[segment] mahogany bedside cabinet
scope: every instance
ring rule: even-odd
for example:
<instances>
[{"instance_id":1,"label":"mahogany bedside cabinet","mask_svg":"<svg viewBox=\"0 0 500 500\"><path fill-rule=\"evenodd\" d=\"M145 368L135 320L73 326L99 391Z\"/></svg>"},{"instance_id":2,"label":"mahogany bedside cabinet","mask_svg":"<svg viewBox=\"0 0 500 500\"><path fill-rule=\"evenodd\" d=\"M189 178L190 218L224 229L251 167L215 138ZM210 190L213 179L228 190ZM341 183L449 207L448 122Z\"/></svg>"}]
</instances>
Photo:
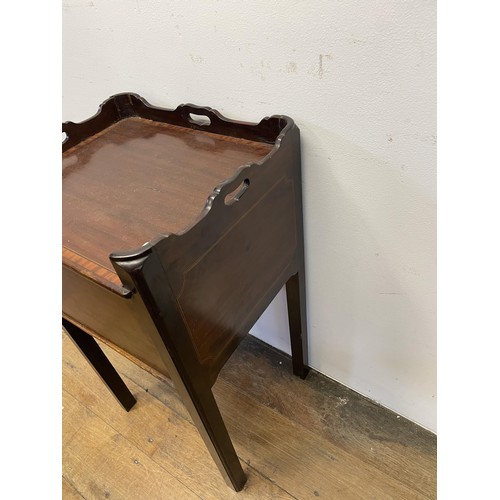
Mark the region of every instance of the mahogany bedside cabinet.
<instances>
[{"instance_id":1,"label":"mahogany bedside cabinet","mask_svg":"<svg viewBox=\"0 0 500 500\"><path fill-rule=\"evenodd\" d=\"M153 106L136 94L116 94L101 104L96 115L80 123L63 123L63 235L63 327L127 412L136 401L93 338L171 378L225 481L238 492L247 481L211 390L221 368L285 283L286 289L294 374L303 378L308 374L300 147L299 129L287 116L270 116L255 124L228 120L213 109L182 104L172 111Z\"/></svg>"}]
</instances>

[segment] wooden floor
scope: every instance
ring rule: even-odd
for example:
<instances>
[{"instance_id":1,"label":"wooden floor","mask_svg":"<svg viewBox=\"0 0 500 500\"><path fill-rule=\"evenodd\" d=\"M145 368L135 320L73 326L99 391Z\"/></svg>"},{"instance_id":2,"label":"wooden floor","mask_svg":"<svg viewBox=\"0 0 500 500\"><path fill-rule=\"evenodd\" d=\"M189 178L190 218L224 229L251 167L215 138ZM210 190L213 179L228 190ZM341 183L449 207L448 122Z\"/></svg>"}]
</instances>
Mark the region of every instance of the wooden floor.
<instances>
[{"instance_id":1,"label":"wooden floor","mask_svg":"<svg viewBox=\"0 0 500 500\"><path fill-rule=\"evenodd\" d=\"M240 460L249 479L243 491L237 494L226 486L182 403L169 382L161 381L108 348L102 347L137 399L137 403L128 414L122 409L95 374L67 336L63 333L63 467L62 490L64 499L119 499L132 500L177 499L291 499L397 499L436 498L436 436L316 372L311 372L305 381L292 376L290 358L248 335L222 372L213 389Z\"/></svg>"}]
</instances>

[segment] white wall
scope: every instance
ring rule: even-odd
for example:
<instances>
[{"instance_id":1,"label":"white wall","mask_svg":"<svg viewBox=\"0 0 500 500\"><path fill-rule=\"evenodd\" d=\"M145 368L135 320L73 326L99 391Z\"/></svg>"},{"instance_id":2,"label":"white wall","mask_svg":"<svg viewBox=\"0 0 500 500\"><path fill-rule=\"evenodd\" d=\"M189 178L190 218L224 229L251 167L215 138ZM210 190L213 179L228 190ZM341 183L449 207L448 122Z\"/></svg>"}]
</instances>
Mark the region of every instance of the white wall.
<instances>
[{"instance_id":1,"label":"white wall","mask_svg":"<svg viewBox=\"0 0 500 500\"><path fill-rule=\"evenodd\" d=\"M254 121L271 114L287 114L295 120L302 133L308 303L311 365L318 370L424 426L436 431L435 265L436 73L435 2L423 0L267 1L239 2L219 1L65 0L63 4L63 120L79 121L95 113L98 104L113 93L131 91L139 93L156 106L174 107L185 102L211 106L231 118ZM285 302L283 291L253 329L253 334L289 352Z\"/></svg>"}]
</instances>

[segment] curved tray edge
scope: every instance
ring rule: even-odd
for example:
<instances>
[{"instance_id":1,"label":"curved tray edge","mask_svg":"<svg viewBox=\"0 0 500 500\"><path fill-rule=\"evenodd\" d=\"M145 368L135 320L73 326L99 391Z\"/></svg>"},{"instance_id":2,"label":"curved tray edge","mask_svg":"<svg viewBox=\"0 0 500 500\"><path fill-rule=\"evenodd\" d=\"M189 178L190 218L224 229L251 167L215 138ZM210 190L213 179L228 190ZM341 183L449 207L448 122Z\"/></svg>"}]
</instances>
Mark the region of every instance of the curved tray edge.
<instances>
[{"instance_id":1,"label":"curved tray edge","mask_svg":"<svg viewBox=\"0 0 500 500\"><path fill-rule=\"evenodd\" d=\"M136 93L125 92L112 95L100 104L96 113L92 116L80 122L65 121L62 125L62 131L67 134L63 144L63 152L110 126L120 120L134 116L212 133L242 138L274 145L272 150L260 161L241 165L232 176L215 187L208 197L204 207L193 223L178 233L159 234L143 245L134 249L114 251L108 256L115 269L127 261L139 259L151 252L153 247L171 236L181 236L189 231L210 213L216 205L224 205L224 200L247 176L252 170L260 167L278 154L283 140L295 125L293 120L285 115L274 115L266 117L257 123L246 122L229 119L211 107L189 104L181 104L174 109L170 109L154 106ZM195 119L193 116L203 116L209 120L208 124Z\"/></svg>"}]
</instances>

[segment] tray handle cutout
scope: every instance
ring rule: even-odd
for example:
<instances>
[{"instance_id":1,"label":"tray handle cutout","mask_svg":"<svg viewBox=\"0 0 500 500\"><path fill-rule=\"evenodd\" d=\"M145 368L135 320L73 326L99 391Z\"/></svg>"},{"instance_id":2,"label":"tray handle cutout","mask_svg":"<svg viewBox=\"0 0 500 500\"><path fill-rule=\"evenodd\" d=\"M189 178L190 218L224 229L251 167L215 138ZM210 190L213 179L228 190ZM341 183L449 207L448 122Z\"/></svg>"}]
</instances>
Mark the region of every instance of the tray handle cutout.
<instances>
[{"instance_id":1,"label":"tray handle cutout","mask_svg":"<svg viewBox=\"0 0 500 500\"><path fill-rule=\"evenodd\" d=\"M195 128L202 129L212 127L219 127L224 124L224 121L216 110L208 107L199 106L191 104L182 104L177 107L176 112L179 113L183 120Z\"/></svg>"},{"instance_id":2,"label":"tray handle cutout","mask_svg":"<svg viewBox=\"0 0 500 500\"><path fill-rule=\"evenodd\" d=\"M246 177L236 188L236 189L226 195L224 199L224 203L229 206L236 202L240 200L240 199L244 194L247 190L250 185L250 180Z\"/></svg>"},{"instance_id":3,"label":"tray handle cutout","mask_svg":"<svg viewBox=\"0 0 500 500\"><path fill-rule=\"evenodd\" d=\"M207 116L203 114L192 113L188 113L188 120L193 124L200 126L210 126L211 124L211 119Z\"/></svg>"}]
</instances>

